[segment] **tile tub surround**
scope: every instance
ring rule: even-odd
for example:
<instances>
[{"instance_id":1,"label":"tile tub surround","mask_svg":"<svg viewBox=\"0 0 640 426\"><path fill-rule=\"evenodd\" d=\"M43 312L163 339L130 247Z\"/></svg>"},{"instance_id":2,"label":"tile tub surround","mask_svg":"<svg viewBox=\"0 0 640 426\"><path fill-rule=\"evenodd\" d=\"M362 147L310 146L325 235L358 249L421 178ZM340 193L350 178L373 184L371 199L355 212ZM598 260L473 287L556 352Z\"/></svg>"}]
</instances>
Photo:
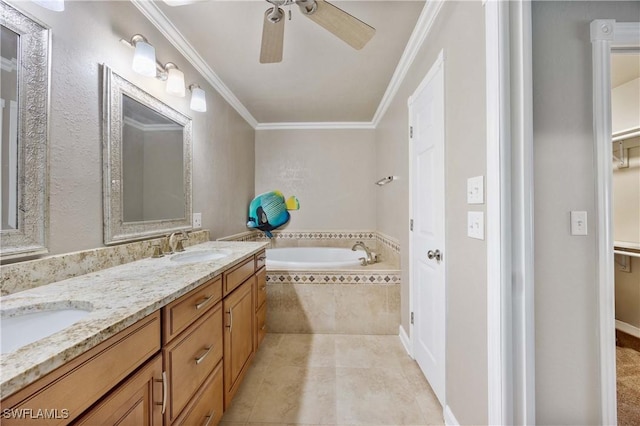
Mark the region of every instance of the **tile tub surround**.
<instances>
[{"instance_id":1,"label":"tile tub surround","mask_svg":"<svg viewBox=\"0 0 640 426\"><path fill-rule=\"evenodd\" d=\"M35 288L0 298L1 309L16 312L26 311L32 306L53 303L90 305L93 309L88 316L66 329L0 357L0 399L10 395L122 330L219 274L224 270L265 248L266 244L257 242L207 242L187 249L189 251L204 249L228 249L232 253L225 258L208 262L196 263L179 263L171 261L170 255L157 259L148 258Z\"/></svg>"},{"instance_id":2,"label":"tile tub surround","mask_svg":"<svg viewBox=\"0 0 640 426\"><path fill-rule=\"evenodd\" d=\"M274 238L268 239L261 231L250 231L226 237L225 240L250 240L270 242L270 247L335 247L350 248L357 241L362 241L376 252L382 261L373 265L352 267L347 270L267 270L267 327L270 332L279 333L391 334L397 335L400 322L400 293L401 289L400 246L397 240L375 231L273 231Z\"/></svg>"},{"instance_id":3,"label":"tile tub surround","mask_svg":"<svg viewBox=\"0 0 640 426\"><path fill-rule=\"evenodd\" d=\"M267 270L267 327L270 332L283 333L387 334L397 335L400 319L400 307L401 275L398 269L368 269L382 264L375 264L355 270L341 270L329 271L311 270L289 271Z\"/></svg>"},{"instance_id":4,"label":"tile tub surround","mask_svg":"<svg viewBox=\"0 0 640 426\"><path fill-rule=\"evenodd\" d=\"M55 282L105 269L150 257L153 252L152 243L162 240L159 238L82 251L57 255L34 260L2 265L0 269L0 296L4 296ZM188 233L189 240L183 243L184 248L209 241L209 230L200 230Z\"/></svg>"}]
</instances>

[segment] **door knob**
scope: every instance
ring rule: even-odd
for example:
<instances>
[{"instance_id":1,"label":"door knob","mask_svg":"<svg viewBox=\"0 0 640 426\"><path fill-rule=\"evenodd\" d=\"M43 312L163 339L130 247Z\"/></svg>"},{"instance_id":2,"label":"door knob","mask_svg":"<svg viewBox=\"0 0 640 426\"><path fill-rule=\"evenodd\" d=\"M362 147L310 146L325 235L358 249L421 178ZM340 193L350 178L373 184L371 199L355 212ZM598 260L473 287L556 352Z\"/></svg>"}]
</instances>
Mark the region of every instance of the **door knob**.
<instances>
[{"instance_id":1,"label":"door knob","mask_svg":"<svg viewBox=\"0 0 640 426\"><path fill-rule=\"evenodd\" d=\"M442 258L442 252L441 254L440 250L436 249L435 251L431 250L428 251L427 256L429 260L435 259L439 262Z\"/></svg>"}]
</instances>

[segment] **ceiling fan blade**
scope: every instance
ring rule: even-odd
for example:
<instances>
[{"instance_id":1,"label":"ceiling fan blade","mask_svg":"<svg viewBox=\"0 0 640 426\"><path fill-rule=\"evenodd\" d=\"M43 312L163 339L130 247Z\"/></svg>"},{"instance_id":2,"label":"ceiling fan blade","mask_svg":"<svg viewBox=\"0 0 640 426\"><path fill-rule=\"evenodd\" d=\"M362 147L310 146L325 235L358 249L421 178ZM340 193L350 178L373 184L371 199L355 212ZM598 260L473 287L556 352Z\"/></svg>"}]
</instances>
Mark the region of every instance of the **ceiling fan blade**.
<instances>
[{"instance_id":1,"label":"ceiling fan blade","mask_svg":"<svg viewBox=\"0 0 640 426\"><path fill-rule=\"evenodd\" d=\"M374 35L376 30L372 27L332 4L322 0L316 0L317 6L315 12L306 14L306 16L357 50L361 50Z\"/></svg>"},{"instance_id":2,"label":"ceiling fan blade","mask_svg":"<svg viewBox=\"0 0 640 426\"><path fill-rule=\"evenodd\" d=\"M283 53L284 25L284 12L279 8L274 12L274 8L270 8L265 13L264 19L260 59L260 63L277 63L282 61Z\"/></svg>"}]
</instances>

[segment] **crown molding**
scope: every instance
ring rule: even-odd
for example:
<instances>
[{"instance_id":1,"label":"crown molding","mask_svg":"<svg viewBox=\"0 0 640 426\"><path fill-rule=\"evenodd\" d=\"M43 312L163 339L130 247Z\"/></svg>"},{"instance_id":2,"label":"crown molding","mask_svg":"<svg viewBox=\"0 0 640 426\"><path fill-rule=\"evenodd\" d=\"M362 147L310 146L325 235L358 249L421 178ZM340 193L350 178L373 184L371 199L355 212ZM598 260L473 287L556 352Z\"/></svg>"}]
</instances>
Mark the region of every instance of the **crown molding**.
<instances>
[{"instance_id":1,"label":"crown molding","mask_svg":"<svg viewBox=\"0 0 640 426\"><path fill-rule=\"evenodd\" d=\"M255 129L258 124L257 120L253 116L228 87L224 83L220 78L209 66L196 50L158 7L154 2L142 0L130 0L133 4L167 39L194 67L213 87L242 117L250 125Z\"/></svg>"},{"instance_id":2,"label":"crown molding","mask_svg":"<svg viewBox=\"0 0 640 426\"><path fill-rule=\"evenodd\" d=\"M248 110L225 84L161 10L152 1L138 0L131 0L135 7L139 9L143 14L219 93L255 130L271 130L364 129L375 129L385 114L398 91L409 69L432 27L443 5L446 0L426 1L417 22L384 94L373 117L371 122L301 122L259 123Z\"/></svg>"},{"instance_id":3,"label":"crown molding","mask_svg":"<svg viewBox=\"0 0 640 426\"><path fill-rule=\"evenodd\" d=\"M255 128L255 130L311 130L334 129L351 129L368 130L375 129L375 125L371 122L282 122L280 123L259 123Z\"/></svg>"},{"instance_id":4,"label":"crown molding","mask_svg":"<svg viewBox=\"0 0 640 426\"><path fill-rule=\"evenodd\" d=\"M375 128L381 121L403 82L409 69L432 27L444 3L444 0L426 1L413 31L397 66L371 122Z\"/></svg>"}]
</instances>

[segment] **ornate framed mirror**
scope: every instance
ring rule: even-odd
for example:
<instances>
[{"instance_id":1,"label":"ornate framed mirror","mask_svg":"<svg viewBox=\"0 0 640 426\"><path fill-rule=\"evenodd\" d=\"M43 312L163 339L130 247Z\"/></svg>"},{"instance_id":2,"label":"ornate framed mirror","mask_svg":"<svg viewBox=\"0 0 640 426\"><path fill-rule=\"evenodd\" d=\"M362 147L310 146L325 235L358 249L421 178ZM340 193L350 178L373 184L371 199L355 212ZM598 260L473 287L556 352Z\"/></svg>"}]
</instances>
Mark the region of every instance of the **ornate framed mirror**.
<instances>
[{"instance_id":1,"label":"ornate framed mirror","mask_svg":"<svg viewBox=\"0 0 640 426\"><path fill-rule=\"evenodd\" d=\"M0 34L1 55L0 116L1 158L2 162L0 183L1 201L0 253L2 260L47 253L48 223L48 139L50 88L50 30L4 2L0 2Z\"/></svg>"},{"instance_id":2,"label":"ornate framed mirror","mask_svg":"<svg viewBox=\"0 0 640 426\"><path fill-rule=\"evenodd\" d=\"M110 244L141 239L191 228L192 218L192 176L191 172L192 158L192 120L141 89L114 72L107 66L103 65L103 179L104 205L104 244Z\"/></svg>"}]
</instances>

